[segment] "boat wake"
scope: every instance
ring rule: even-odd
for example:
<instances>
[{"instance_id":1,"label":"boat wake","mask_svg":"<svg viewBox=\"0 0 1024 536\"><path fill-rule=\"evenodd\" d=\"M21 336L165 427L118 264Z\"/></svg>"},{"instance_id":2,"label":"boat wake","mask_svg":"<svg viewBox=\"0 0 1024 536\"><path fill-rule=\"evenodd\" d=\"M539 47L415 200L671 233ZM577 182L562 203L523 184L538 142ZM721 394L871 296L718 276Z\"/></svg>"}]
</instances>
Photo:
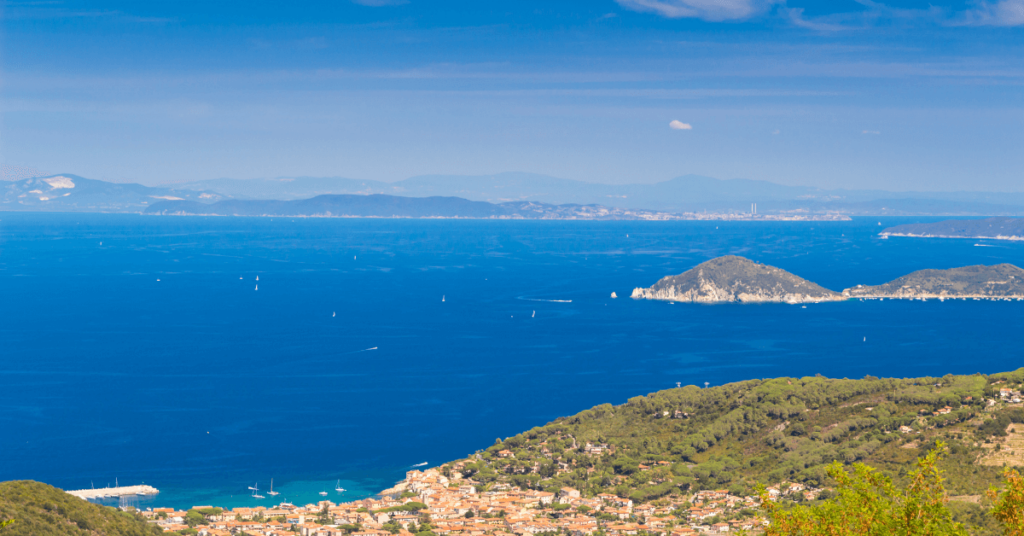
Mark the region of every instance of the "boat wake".
<instances>
[{"instance_id":1,"label":"boat wake","mask_svg":"<svg viewBox=\"0 0 1024 536\"><path fill-rule=\"evenodd\" d=\"M420 467L425 466L429 463L427 462L423 462L421 463L415 464L410 467Z\"/></svg>"},{"instance_id":2,"label":"boat wake","mask_svg":"<svg viewBox=\"0 0 1024 536\"><path fill-rule=\"evenodd\" d=\"M558 303L571 303L572 301L571 299L567 300L555 299L541 299L521 297L517 297L517 299L527 301L543 302Z\"/></svg>"}]
</instances>

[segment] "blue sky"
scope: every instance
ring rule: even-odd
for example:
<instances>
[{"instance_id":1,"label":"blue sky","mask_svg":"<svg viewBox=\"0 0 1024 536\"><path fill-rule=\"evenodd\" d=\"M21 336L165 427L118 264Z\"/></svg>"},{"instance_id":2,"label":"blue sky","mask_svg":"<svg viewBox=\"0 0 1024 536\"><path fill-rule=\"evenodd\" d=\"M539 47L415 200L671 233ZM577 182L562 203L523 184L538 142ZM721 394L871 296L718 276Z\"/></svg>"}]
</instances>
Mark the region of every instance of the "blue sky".
<instances>
[{"instance_id":1,"label":"blue sky","mask_svg":"<svg viewBox=\"0 0 1024 536\"><path fill-rule=\"evenodd\" d=\"M688 173L825 187L937 190L1024 190L1024 0L876 3L871 1L671 0L510 1L372 0L318 2L56 1L5 1L2 14L0 160L8 177L29 169L148 184L226 177L336 176L393 181L420 174L485 174L518 170L605 183L657 182Z\"/></svg>"}]
</instances>

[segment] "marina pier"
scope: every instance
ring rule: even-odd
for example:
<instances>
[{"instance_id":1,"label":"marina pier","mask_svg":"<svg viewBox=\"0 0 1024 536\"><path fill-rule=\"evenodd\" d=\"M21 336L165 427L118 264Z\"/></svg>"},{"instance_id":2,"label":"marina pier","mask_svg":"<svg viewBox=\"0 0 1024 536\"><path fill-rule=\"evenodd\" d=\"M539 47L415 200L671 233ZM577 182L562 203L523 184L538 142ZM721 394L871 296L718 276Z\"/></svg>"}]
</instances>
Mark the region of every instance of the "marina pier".
<instances>
[{"instance_id":1,"label":"marina pier","mask_svg":"<svg viewBox=\"0 0 1024 536\"><path fill-rule=\"evenodd\" d=\"M95 489L73 490L65 492L83 499L96 499L120 497L143 495L155 495L159 493L159 490L151 486L145 485L138 485L134 486L112 487Z\"/></svg>"}]
</instances>

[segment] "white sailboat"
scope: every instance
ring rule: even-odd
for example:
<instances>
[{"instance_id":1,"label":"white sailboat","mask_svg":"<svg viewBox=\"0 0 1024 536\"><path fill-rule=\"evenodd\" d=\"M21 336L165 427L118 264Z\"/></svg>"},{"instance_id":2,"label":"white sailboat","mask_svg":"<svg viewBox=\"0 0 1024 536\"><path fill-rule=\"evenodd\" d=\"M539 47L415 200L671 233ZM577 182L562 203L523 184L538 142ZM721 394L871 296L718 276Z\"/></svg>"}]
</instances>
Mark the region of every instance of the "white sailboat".
<instances>
[{"instance_id":1,"label":"white sailboat","mask_svg":"<svg viewBox=\"0 0 1024 536\"><path fill-rule=\"evenodd\" d=\"M336 317L336 312L332 312L332 318Z\"/></svg>"},{"instance_id":2,"label":"white sailboat","mask_svg":"<svg viewBox=\"0 0 1024 536\"><path fill-rule=\"evenodd\" d=\"M258 491L258 482L254 488L250 488L254 490L252 497L257 499L261 499L265 498L264 496L259 494Z\"/></svg>"},{"instance_id":3,"label":"white sailboat","mask_svg":"<svg viewBox=\"0 0 1024 536\"><path fill-rule=\"evenodd\" d=\"M445 295L443 295L442 298L442 302L445 302Z\"/></svg>"},{"instance_id":4,"label":"white sailboat","mask_svg":"<svg viewBox=\"0 0 1024 536\"><path fill-rule=\"evenodd\" d=\"M325 489L324 491L320 492L319 491L319 495L323 496L327 496L328 494Z\"/></svg>"},{"instance_id":5,"label":"white sailboat","mask_svg":"<svg viewBox=\"0 0 1024 536\"><path fill-rule=\"evenodd\" d=\"M276 496L280 493L273 490L273 479L272 477L270 488L270 492L269 490L268 495L272 496Z\"/></svg>"},{"instance_id":6,"label":"white sailboat","mask_svg":"<svg viewBox=\"0 0 1024 536\"><path fill-rule=\"evenodd\" d=\"M340 479L339 479L336 486L336 491L340 493L346 491L345 489L340 486Z\"/></svg>"},{"instance_id":7,"label":"white sailboat","mask_svg":"<svg viewBox=\"0 0 1024 536\"><path fill-rule=\"evenodd\" d=\"M258 281L259 279L258 275L257 275L255 280Z\"/></svg>"},{"instance_id":8,"label":"white sailboat","mask_svg":"<svg viewBox=\"0 0 1024 536\"><path fill-rule=\"evenodd\" d=\"M258 291L258 283L255 288L256 291Z\"/></svg>"}]
</instances>

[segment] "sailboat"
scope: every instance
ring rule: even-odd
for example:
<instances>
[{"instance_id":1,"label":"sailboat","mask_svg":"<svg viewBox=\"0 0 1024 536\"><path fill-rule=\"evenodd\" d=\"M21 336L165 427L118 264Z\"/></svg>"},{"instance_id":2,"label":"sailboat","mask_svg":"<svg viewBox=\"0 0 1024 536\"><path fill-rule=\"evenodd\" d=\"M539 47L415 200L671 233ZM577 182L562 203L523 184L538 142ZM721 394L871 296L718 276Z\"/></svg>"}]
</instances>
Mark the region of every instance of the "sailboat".
<instances>
[{"instance_id":1,"label":"sailboat","mask_svg":"<svg viewBox=\"0 0 1024 536\"><path fill-rule=\"evenodd\" d=\"M346 491L345 489L340 486L340 479L339 479L335 489L336 489L336 491L340 493Z\"/></svg>"},{"instance_id":2,"label":"sailboat","mask_svg":"<svg viewBox=\"0 0 1024 536\"><path fill-rule=\"evenodd\" d=\"M257 499L261 499L265 498L264 496L259 494L258 491L258 482L257 484L254 488L250 488L254 490L252 497Z\"/></svg>"},{"instance_id":3,"label":"sailboat","mask_svg":"<svg viewBox=\"0 0 1024 536\"><path fill-rule=\"evenodd\" d=\"M319 491L319 495L323 496L327 496L328 494L325 489L324 491L320 492Z\"/></svg>"},{"instance_id":4,"label":"sailboat","mask_svg":"<svg viewBox=\"0 0 1024 536\"><path fill-rule=\"evenodd\" d=\"M442 298L442 302L445 302L445 295L443 295Z\"/></svg>"},{"instance_id":5,"label":"sailboat","mask_svg":"<svg viewBox=\"0 0 1024 536\"><path fill-rule=\"evenodd\" d=\"M258 283L255 288L256 291L258 291Z\"/></svg>"},{"instance_id":6,"label":"sailboat","mask_svg":"<svg viewBox=\"0 0 1024 536\"><path fill-rule=\"evenodd\" d=\"M258 281L259 279L258 275L257 275L255 280Z\"/></svg>"},{"instance_id":7,"label":"sailboat","mask_svg":"<svg viewBox=\"0 0 1024 536\"><path fill-rule=\"evenodd\" d=\"M336 317L336 312L332 312L332 318L335 317Z\"/></svg>"},{"instance_id":8,"label":"sailboat","mask_svg":"<svg viewBox=\"0 0 1024 536\"><path fill-rule=\"evenodd\" d=\"M276 496L280 493L279 492L273 491L273 479L272 477L270 488L270 492L269 490L268 495L272 496Z\"/></svg>"},{"instance_id":9,"label":"sailboat","mask_svg":"<svg viewBox=\"0 0 1024 536\"><path fill-rule=\"evenodd\" d=\"M531 318L534 318L535 316L535 311L534 309L532 316L531 314Z\"/></svg>"}]
</instances>

